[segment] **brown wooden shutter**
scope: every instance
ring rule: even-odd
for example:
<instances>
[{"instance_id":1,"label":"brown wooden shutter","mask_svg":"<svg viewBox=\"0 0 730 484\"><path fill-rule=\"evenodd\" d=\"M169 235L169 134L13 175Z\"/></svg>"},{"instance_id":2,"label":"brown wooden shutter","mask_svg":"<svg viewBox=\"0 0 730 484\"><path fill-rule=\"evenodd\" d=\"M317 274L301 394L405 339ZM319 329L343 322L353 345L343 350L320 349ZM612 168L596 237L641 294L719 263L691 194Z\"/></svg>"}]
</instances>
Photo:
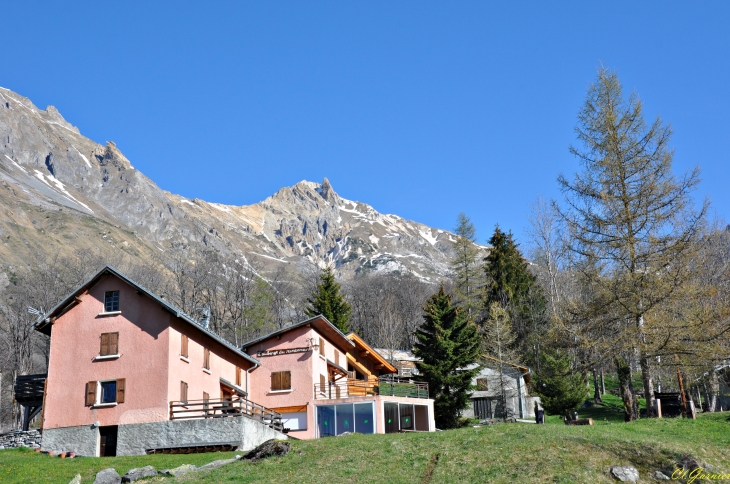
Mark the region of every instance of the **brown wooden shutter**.
<instances>
[{"instance_id":1,"label":"brown wooden shutter","mask_svg":"<svg viewBox=\"0 0 730 484\"><path fill-rule=\"evenodd\" d=\"M320 338L320 345L319 350L320 348L320 354L324 356L325 354L325 340L322 338Z\"/></svg>"},{"instance_id":2,"label":"brown wooden shutter","mask_svg":"<svg viewBox=\"0 0 730 484\"><path fill-rule=\"evenodd\" d=\"M118 354L118 345L119 335L118 331L113 333L109 333L109 353L110 355L114 355Z\"/></svg>"},{"instance_id":3,"label":"brown wooden shutter","mask_svg":"<svg viewBox=\"0 0 730 484\"><path fill-rule=\"evenodd\" d=\"M97 381L91 381L86 384L86 393L85 406L94 406L96 399L96 393Z\"/></svg>"},{"instance_id":4,"label":"brown wooden shutter","mask_svg":"<svg viewBox=\"0 0 730 484\"><path fill-rule=\"evenodd\" d=\"M208 393L207 392L203 392L203 399L205 403L208 403L210 399L210 397Z\"/></svg>"},{"instance_id":5,"label":"brown wooden shutter","mask_svg":"<svg viewBox=\"0 0 730 484\"><path fill-rule=\"evenodd\" d=\"M334 361L336 365L339 365L339 351L335 350L334 359L336 361Z\"/></svg>"},{"instance_id":6,"label":"brown wooden shutter","mask_svg":"<svg viewBox=\"0 0 730 484\"><path fill-rule=\"evenodd\" d=\"M291 372L289 371L285 371L281 372L282 375L281 380L281 384L282 390L290 390L291 388Z\"/></svg>"},{"instance_id":7,"label":"brown wooden shutter","mask_svg":"<svg viewBox=\"0 0 730 484\"><path fill-rule=\"evenodd\" d=\"M325 375L321 374L320 375L320 391L322 392L326 392L326 380Z\"/></svg>"},{"instance_id":8,"label":"brown wooden shutter","mask_svg":"<svg viewBox=\"0 0 730 484\"><path fill-rule=\"evenodd\" d=\"M241 369L240 367L236 367L236 384L237 386L241 386Z\"/></svg>"},{"instance_id":9,"label":"brown wooden shutter","mask_svg":"<svg viewBox=\"0 0 730 484\"><path fill-rule=\"evenodd\" d=\"M187 399L188 385L185 381L181 381L180 392L180 401L184 403L187 403Z\"/></svg>"},{"instance_id":10,"label":"brown wooden shutter","mask_svg":"<svg viewBox=\"0 0 730 484\"><path fill-rule=\"evenodd\" d=\"M106 356L110 354L109 351L109 333L102 333L101 335L100 356Z\"/></svg>"},{"instance_id":11,"label":"brown wooden shutter","mask_svg":"<svg viewBox=\"0 0 730 484\"><path fill-rule=\"evenodd\" d=\"M210 369L210 353L209 349L205 348L204 351L204 368L206 369Z\"/></svg>"},{"instance_id":12,"label":"brown wooden shutter","mask_svg":"<svg viewBox=\"0 0 730 484\"><path fill-rule=\"evenodd\" d=\"M271 390L274 391L281 390L282 388L282 372L272 372L271 375Z\"/></svg>"},{"instance_id":13,"label":"brown wooden shutter","mask_svg":"<svg viewBox=\"0 0 730 484\"><path fill-rule=\"evenodd\" d=\"M188 358L188 339L187 335L182 335L181 340L181 356Z\"/></svg>"},{"instance_id":14,"label":"brown wooden shutter","mask_svg":"<svg viewBox=\"0 0 730 484\"><path fill-rule=\"evenodd\" d=\"M125 399L125 381L127 381L123 378L124 379L117 379L116 386L116 402L119 403L124 403Z\"/></svg>"}]
</instances>

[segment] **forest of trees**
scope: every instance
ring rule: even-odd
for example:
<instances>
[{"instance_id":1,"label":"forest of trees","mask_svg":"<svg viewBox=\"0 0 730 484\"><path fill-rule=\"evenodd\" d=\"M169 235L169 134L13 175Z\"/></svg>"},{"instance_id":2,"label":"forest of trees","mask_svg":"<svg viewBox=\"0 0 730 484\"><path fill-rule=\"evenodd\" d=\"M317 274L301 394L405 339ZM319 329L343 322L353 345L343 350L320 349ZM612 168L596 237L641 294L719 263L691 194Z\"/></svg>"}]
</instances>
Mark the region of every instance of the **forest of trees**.
<instances>
[{"instance_id":1,"label":"forest of trees","mask_svg":"<svg viewBox=\"0 0 730 484\"><path fill-rule=\"evenodd\" d=\"M11 385L16 375L45 372L48 358L48 338L31 330L36 316L28 308L45 311L107 263L192 316L201 319L201 308L210 308L210 328L237 346L262 334L302 320L318 312L326 313L340 329L354 331L375 347L425 352L444 343L428 339L437 327L458 327L463 341L445 344L451 348L468 348L468 358L456 351L451 362L426 361L437 373L479 361L482 354L531 368L546 400L555 413L563 413L588 395L587 381L594 382L593 401L600 402L607 374L621 378L627 420L638 419L637 398L647 398L647 416L655 415L654 390L677 391L677 371L684 373L688 395L704 402L706 410L718 410L719 374L713 370L730 356L730 227L708 220L708 203L692 198L699 182L699 170L681 176L672 172L671 128L658 119L648 125L644 120L641 103L636 95L624 95L617 74L601 68L577 117L577 145L569 149L581 165L575 175L557 177L564 199L549 201L538 198L531 206L528 237L520 246L510 232L495 227L485 246L477 245L477 231L465 213L457 217L451 276L433 285L406 273L364 273L348 281L336 281L336 268L310 267L294 282L283 271L263 277L255 267L194 244L173 244L157 264L141 266L131 259L105 260L80 251L71 257L27 261L24 267L5 268L9 276L0 295L0 430L18 427L20 415L12 400ZM457 384L468 390L468 378L444 374L439 389ZM463 395L450 399L441 394L440 405L464 406ZM456 426L453 415L442 415L443 421ZM477 333L480 348L472 344ZM634 374L642 384L634 387Z\"/></svg>"}]
</instances>

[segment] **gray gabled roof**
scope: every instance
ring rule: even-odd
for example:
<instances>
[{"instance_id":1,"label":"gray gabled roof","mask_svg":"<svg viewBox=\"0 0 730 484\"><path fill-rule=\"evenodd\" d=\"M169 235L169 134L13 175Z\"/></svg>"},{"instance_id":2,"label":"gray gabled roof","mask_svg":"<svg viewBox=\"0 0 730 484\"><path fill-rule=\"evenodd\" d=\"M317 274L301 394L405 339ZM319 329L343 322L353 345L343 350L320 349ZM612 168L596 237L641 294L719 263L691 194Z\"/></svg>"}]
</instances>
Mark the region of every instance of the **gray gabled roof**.
<instances>
[{"instance_id":1,"label":"gray gabled roof","mask_svg":"<svg viewBox=\"0 0 730 484\"><path fill-rule=\"evenodd\" d=\"M178 318L186 322L199 331L218 342L238 355L259 366L259 361L241 350L210 330L205 328L192 318L181 310L131 279L110 265L106 265L93 276L74 290L44 315L39 317L33 325L34 329L45 334L50 334L51 318L60 316L72 307L80 293L96 285L101 278L107 275L113 275L117 277L154 300Z\"/></svg>"},{"instance_id":2,"label":"gray gabled roof","mask_svg":"<svg viewBox=\"0 0 730 484\"><path fill-rule=\"evenodd\" d=\"M275 331L247 342L241 345L241 349L246 349L253 345L261 342L275 336L279 335L308 324L312 325L322 333L330 333L323 336L330 336L330 341L336 344L335 339L339 339L339 345L340 349L355 347L355 344L348 338L336 327L322 315L318 315L311 318Z\"/></svg>"}]
</instances>

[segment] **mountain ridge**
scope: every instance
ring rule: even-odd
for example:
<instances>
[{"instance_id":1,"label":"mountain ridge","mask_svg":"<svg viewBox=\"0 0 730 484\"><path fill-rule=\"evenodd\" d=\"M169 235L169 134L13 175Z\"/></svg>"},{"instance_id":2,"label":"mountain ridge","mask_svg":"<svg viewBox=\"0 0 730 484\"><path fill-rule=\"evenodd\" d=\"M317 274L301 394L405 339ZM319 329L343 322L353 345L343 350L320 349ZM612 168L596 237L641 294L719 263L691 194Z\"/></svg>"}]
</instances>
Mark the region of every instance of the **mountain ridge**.
<instances>
[{"instance_id":1,"label":"mountain ridge","mask_svg":"<svg viewBox=\"0 0 730 484\"><path fill-rule=\"evenodd\" d=\"M266 272L278 271L283 264L286 272L300 272L304 265L332 264L340 276L348 279L362 272L408 272L425 281L434 282L448 276L454 238L453 234L391 214L382 214L366 203L345 199L336 192L327 178L320 183L303 180L289 187L283 187L262 201L248 205L228 205L187 198L162 189L133 166L114 142L108 141L103 145L86 138L52 106L41 111L26 97L0 87L0 181L4 190L0 190L4 211L0 215L0 235L18 233L18 223L27 229L25 235L31 245L62 249L64 244L47 240L51 225L41 231L28 213L43 209L47 219L55 219L56 212L74 210L74 223L84 225L85 217L95 219L95 224L126 233L124 241L139 253L167 252L176 243L198 243L210 249L251 259ZM23 250L14 255L5 239L0 250L10 263L21 263ZM66 239L77 241L68 233Z\"/></svg>"}]
</instances>

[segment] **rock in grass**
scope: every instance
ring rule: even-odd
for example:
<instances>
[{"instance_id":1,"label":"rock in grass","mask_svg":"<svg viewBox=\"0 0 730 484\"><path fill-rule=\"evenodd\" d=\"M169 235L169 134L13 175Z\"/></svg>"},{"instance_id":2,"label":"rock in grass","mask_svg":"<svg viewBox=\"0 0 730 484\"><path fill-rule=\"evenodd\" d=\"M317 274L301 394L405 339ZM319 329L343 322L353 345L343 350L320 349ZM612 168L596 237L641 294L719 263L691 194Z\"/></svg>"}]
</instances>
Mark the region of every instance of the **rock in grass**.
<instances>
[{"instance_id":1,"label":"rock in grass","mask_svg":"<svg viewBox=\"0 0 730 484\"><path fill-rule=\"evenodd\" d=\"M655 480L670 480L670 476L669 478L667 475L660 471L655 471L652 476Z\"/></svg>"},{"instance_id":2,"label":"rock in grass","mask_svg":"<svg viewBox=\"0 0 730 484\"><path fill-rule=\"evenodd\" d=\"M690 455L686 454L682 456L681 460L677 462L677 466L685 470L691 471L701 466L697 460Z\"/></svg>"},{"instance_id":3,"label":"rock in grass","mask_svg":"<svg viewBox=\"0 0 730 484\"><path fill-rule=\"evenodd\" d=\"M183 475L196 470L196 466L191 464L184 464L172 469L167 469L160 471L160 474L171 475L175 477Z\"/></svg>"},{"instance_id":4,"label":"rock in grass","mask_svg":"<svg viewBox=\"0 0 730 484\"><path fill-rule=\"evenodd\" d=\"M97 473L93 484L121 484L121 476L112 468L107 468Z\"/></svg>"},{"instance_id":5,"label":"rock in grass","mask_svg":"<svg viewBox=\"0 0 730 484\"><path fill-rule=\"evenodd\" d=\"M68 484L81 484L81 474L76 474L72 480L68 482L70 483Z\"/></svg>"},{"instance_id":6,"label":"rock in grass","mask_svg":"<svg viewBox=\"0 0 730 484\"><path fill-rule=\"evenodd\" d=\"M217 460L199 467L195 470L205 470L218 468L234 462L238 459L234 458L230 458L232 459L225 459Z\"/></svg>"},{"instance_id":7,"label":"rock in grass","mask_svg":"<svg viewBox=\"0 0 730 484\"><path fill-rule=\"evenodd\" d=\"M639 479L639 474L636 468L627 466L614 466L610 468L610 475L614 478L622 482L637 482Z\"/></svg>"},{"instance_id":8,"label":"rock in grass","mask_svg":"<svg viewBox=\"0 0 730 484\"><path fill-rule=\"evenodd\" d=\"M272 439L263 443L243 456L243 459L247 459L253 461L273 456L278 456L287 454L291 449L291 443Z\"/></svg>"},{"instance_id":9,"label":"rock in grass","mask_svg":"<svg viewBox=\"0 0 730 484\"><path fill-rule=\"evenodd\" d=\"M125 474L122 478L122 483L130 483L143 478L157 476L158 474L154 467L150 465L140 468L136 468L132 469Z\"/></svg>"}]
</instances>

